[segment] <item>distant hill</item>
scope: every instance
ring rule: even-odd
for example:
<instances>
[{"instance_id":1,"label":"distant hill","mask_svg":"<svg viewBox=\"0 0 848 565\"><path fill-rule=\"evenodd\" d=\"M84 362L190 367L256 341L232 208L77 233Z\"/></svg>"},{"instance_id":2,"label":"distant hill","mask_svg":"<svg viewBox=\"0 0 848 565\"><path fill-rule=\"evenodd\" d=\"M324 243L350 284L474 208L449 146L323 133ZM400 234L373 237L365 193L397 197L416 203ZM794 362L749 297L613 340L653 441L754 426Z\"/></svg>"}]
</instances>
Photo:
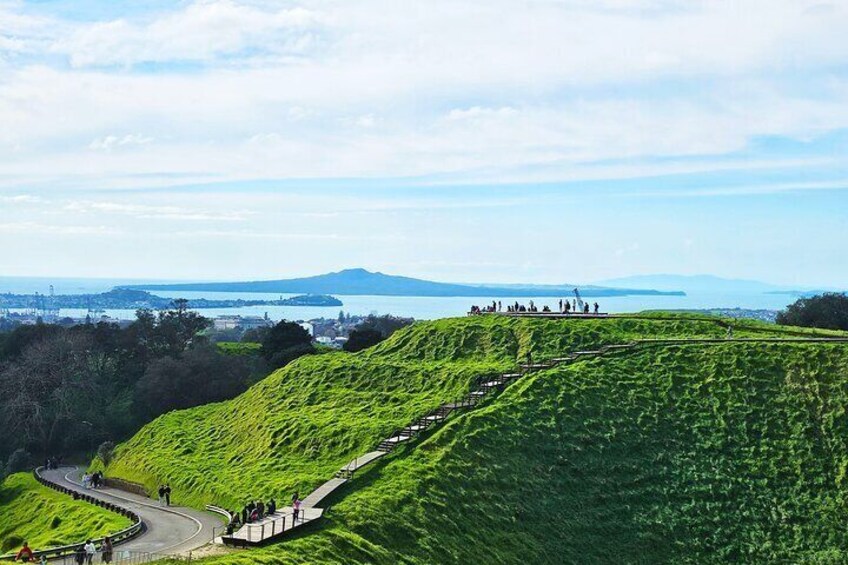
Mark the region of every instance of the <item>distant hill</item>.
<instances>
[{"instance_id":1,"label":"distant hill","mask_svg":"<svg viewBox=\"0 0 848 565\"><path fill-rule=\"evenodd\" d=\"M571 295L574 284L536 286L532 285L475 285L437 282L373 272L362 269L350 269L342 271L309 277L281 280L237 282L130 285L122 288L153 290L184 291L235 292L362 295L455 297L533 297ZM650 289L609 288L593 286L579 287L581 294L587 297L622 296L631 295L684 295L679 291L661 291Z\"/></svg>"},{"instance_id":2,"label":"distant hill","mask_svg":"<svg viewBox=\"0 0 848 565\"><path fill-rule=\"evenodd\" d=\"M809 298L815 296L821 295L830 292L839 292L834 290L803 290L794 289L790 290L783 290L769 291L768 294L774 294L787 295L796 298Z\"/></svg>"},{"instance_id":3,"label":"distant hill","mask_svg":"<svg viewBox=\"0 0 848 565\"><path fill-rule=\"evenodd\" d=\"M729 279L711 275L648 274L608 279L595 283L604 286L639 288L645 288L661 290L681 290L685 292L722 292L745 293L760 293L780 291L786 288L781 286L754 280L736 279Z\"/></svg>"}]
</instances>

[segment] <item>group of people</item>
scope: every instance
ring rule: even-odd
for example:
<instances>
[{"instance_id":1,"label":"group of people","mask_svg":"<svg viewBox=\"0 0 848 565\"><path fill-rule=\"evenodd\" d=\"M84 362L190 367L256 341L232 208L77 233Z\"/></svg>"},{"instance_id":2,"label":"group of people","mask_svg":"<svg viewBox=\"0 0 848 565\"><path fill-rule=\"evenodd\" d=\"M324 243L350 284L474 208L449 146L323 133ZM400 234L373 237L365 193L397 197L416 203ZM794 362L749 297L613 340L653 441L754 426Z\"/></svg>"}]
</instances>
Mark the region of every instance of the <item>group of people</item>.
<instances>
[{"instance_id":1,"label":"group of people","mask_svg":"<svg viewBox=\"0 0 848 565\"><path fill-rule=\"evenodd\" d=\"M96 489L103 486L103 476L102 472L98 471L94 473L87 473L83 474L82 481L83 487L87 489Z\"/></svg>"},{"instance_id":2,"label":"group of people","mask_svg":"<svg viewBox=\"0 0 848 565\"><path fill-rule=\"evenodd\" d=\"M158 491L158 497L160 506L170 506L171 500L171 488L168 484L164 484L159 486Z\"/></svg>"},{"instance_id":3,"label":"group of people","mask_svg":"<svg viewBox=\"0 0 848 565\"><path fill-rule=\"evenodd\" d=\"M84 545L78 547L74 555L74 562L78 565L91 565L95 555L99 552L93 541L89 539ZM106 563L111 563L113 556L113 544L108 536L104 538L99 550L101 557L101 562Z\"/></svg>"},{"instance_id":4,"label":"group of people","mask_svg":"<svg viewBox=\"0 0 848 565\"><path fill-rule=\"evenodd\" d=\"M573 299L571 302L567 299L559 301L559 308L560 312L565 314L574 313L579 313L578 308L577 300ZM588 302L583 304L582 314L590 314L590 306ZM599 306L598 302L594 302L593 307L593 314L599 314Z\"/></svg>"},{"instance_id":5,"label":"group of people","mask_svg":"<svg viewBox=\"0 0 848 565\"><path fill-rule=\"evenodd\" d=\"M507 304L506 309L506 313L552 313L551 307L544 305L540 311L532 299L528 305L520 304L516 301L513 305ZM560 299L558 312L562 314L590 314L590 304L586 303L582 305L582 312L578 305L577 300ZM501 301L493 301L490 305L482 306L473 305L470 310L470 314L477 314L503 312L503 306ZM599 314L599 304L596 301L593 305L593 314Z\"/></svg>"},{"instance_id":6,"label":"group of people","mask_svg":"<svg viewBox=\"0 0 848 565\"><path fill-rule=\"evenodd\" d=\"M59 468L60 460L56 457L48 457L45 461L44 469L49 470L54 470Z\"/></svg>"},{"instance_id":7,"label":"group of people","mask_svg":"<svg viewBox=\"0 0 848 565\"><path fill-rule=\"evenodd\" d=\"M110 538L106 536L98 549L92 539L87 540L84 544L78 546L74 552L73 556L74 562L78 565L92 565L96 553L100 553L102 563L111 563L113 558L113 545ZM35 553L29 546L25 540L22 547L16 556L15 561L20 561L26 563L35 561ZM40 556L40 565L47 565L47 559L45 555Z\"/></svg>"},{"instance_id":8,"label":"group of people","mask_svg":"<svg viewBox=\"0 0 848 565\"><path fill-rule=\"evenodd\" d=\"M274 515L277 510L277 504L274 498L270 498L266 504L263 500L252 501L245 505L240 512L235 511L231 512L231 519L227 527L227 533L230 535L237 530L240 526L257 522L266 517ZM295 524L299 516L302 521L302 503L298 491L292 495L291 500L293 520Z\"/></svg>"}]
</instances>

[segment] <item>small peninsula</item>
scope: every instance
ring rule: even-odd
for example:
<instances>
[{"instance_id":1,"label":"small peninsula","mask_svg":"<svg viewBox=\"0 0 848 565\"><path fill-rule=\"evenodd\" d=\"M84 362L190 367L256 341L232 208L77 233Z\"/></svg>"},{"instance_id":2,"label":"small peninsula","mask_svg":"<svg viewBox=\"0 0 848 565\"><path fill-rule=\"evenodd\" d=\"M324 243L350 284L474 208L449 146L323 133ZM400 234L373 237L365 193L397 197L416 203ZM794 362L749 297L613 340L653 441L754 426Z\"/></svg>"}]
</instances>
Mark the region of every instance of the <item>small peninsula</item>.
<instances>
[{"instance_id":1,"label":"small peninsula","mask_svg":"<svg viewBox=\"0 0 848 565\"><path fill-rule=\"evenodd\" d=\"M175 299L158 296L146 291L122 288L117 288L107 292L98 294L62 295L49 296L41 294L16 294L8 293L0 294L0 307L6 308L67 309L84 309L95 310L118 309L141 309L164 310L172 307ZM342 301L333 296L322 294L307 294L273 300L249 299L211 299L201 298L187 300L187 307L194 309L219 308L237 308L255 306L293 306L338 307L343 305Z\"/></svg>"}]
</instances>

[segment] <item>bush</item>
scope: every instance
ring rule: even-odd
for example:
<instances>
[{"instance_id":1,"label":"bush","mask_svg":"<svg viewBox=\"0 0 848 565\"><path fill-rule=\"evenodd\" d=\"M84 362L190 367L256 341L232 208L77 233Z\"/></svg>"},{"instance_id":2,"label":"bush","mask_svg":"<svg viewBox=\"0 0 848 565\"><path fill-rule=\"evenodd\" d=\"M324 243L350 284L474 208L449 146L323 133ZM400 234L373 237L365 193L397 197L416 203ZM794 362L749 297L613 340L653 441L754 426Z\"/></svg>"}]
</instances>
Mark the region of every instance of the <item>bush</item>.
<instances>
[{"instance_id":1,"label":"bush","mask_svg":"<svg viewBox=\"0 0 848 565\"><path fill-rule=\"evenodd\" d=\"M31 463L31 456L29 452L22 448L19 448L12 453L8 459L6 465L6 473L11 474L23 471L29 470Z\"/></svg>"},{"instance_id":2,"label":"bush","mask_svg":"<svg viewBox=\"0 0 848 565\"><path fill-rule=\"evenodd\" d=\"M800 299L778 314L776 320L777 324L837 330L848 330L848 296L844 293L825 293L818 296Z\"/></svg>"},{"instance_id":3,"label":"bush","mask_svg":"<svg viewBox=\"0 0 848 565\"><path fill-rule=\"evenodd\" d=\"M3 553L10 552L17 549L22 545L24 541L22 537L18 535L12 534L4 539L2 545L0 545L0 549Z\"/></svg>"},{"instance_id":4,"label":"bush","mask_svg":"<svg viewBox=\"0 0 848 565\"><path fill-rule=\"evenodd\" d=\"M302 355L314 353L314 349L311 343L312 339L308 332L298 324L283 320L270 329L262 343L261 351L263 356L269 363L271 369L281 368Z\"/></svg>"},{"instance_id":5,"label":"bush","mask_svg":"<svg viewBox=\"0 0 848 565\"><path fill-rule=\"evenodd\" d=\"M97 456L102 462L104 466L108 466L114 456L115 446L114 442L110 441L105 441L101 443L97 450Z\"/></svg>"},{"instance_id":6,"label":"bush","mask_svg":"<svg viewBox=\"0 0 848 565\"><path fill-rule=\"evenodd\" d=\"M350 332L348 341L344 344L343 349L349 352L356 352L380 343L384 338L380 332L374 329L366 328L355 329Z\"/></svg>"}]
</instances>

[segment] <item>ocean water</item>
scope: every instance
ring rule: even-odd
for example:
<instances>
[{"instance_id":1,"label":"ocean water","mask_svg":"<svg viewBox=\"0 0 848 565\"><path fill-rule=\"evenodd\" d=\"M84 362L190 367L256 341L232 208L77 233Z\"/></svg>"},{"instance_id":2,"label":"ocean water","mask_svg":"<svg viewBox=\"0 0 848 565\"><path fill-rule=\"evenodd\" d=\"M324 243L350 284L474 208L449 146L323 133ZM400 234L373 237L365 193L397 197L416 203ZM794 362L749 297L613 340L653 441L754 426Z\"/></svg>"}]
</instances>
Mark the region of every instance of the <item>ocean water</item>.
<instances>
[{"instance_id":1,"label":"ocean water","mask_svg":"<svg viewBox=\"0 0 848 565\"><path fill-rule=\"evenodd\" d=\"M202 309L201 313L208 317L237 314L262 316L266 314L272 319L304 320L322 317L336 317L340 309L353 315L388 314L424 319L463 316L472 304L481 305L491 304L492 300L500 300L505 304L517 302L527 304L530 299L507 296L490 297L351 296L335 295L345 304L341 307L313 307L263 306L240 308ZM782 309L796 299L790 295L755 293L717 293L699 292L681 296L636 296L595 298L603 312L623 313L654 309L698 309L711 308ZM0 292L29 293L48 293L49 285L53 284L56 294L80 294L104 292L117 285L134 283L139 281L107 279L63 279L0 277ZM176 298L243 299L273 299L290 297L290 294L156 291L159 296ZM106 310L106 314L117 319L134 319L134 310ZM534 298L534 303L541 309L545 304L556 310L560 297ZM62 309L61 316L84 317L86 310Z\"/></svg>"}]
</instances>

